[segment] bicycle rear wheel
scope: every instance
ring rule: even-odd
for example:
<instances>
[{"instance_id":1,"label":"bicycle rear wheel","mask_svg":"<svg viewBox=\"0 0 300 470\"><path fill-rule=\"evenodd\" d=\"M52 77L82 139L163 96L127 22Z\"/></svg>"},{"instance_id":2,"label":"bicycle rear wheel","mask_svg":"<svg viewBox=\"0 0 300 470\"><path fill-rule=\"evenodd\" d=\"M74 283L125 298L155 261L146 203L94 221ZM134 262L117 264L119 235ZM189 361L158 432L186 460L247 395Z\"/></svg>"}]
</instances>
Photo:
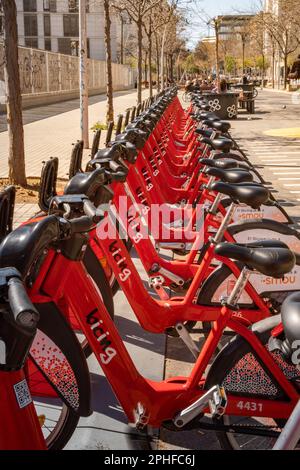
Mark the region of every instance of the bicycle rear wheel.
<instances>
[{"instance_id":1,"label":"bicycle rear wheel","mask_svg":"<svg viewBox=\"0 0 300 470\"><path fill-rule=\"evenodd\" d=\"M213 364L207 378L206 387L208 389L217 384L224 386L227 392L233 395L243 396L244 400L241 404L241 416L225 416L216 422L220 425L233 426L234 432L218 431L217 436L222 448L226 450L271 450L277 439L276 433L281 432L286 422L285 420L275 420L271 418L257 418L254 410L252 418L242 416L243 408L253 405L253 398L258 398L277 401L284 400L285 396L280 387L273 379L270 373L263 366L247 342L240 337L236 337L232 342L226 345ZM300 386L296 384L300 378L300 370L286 362L282 353L278 350L271 354L290 381L294 384L295 388ZM269 327L265 332L257 334L267 349L271 331ZM276 434L272 437L271 432Z\"/></svg>"}]
</instances>

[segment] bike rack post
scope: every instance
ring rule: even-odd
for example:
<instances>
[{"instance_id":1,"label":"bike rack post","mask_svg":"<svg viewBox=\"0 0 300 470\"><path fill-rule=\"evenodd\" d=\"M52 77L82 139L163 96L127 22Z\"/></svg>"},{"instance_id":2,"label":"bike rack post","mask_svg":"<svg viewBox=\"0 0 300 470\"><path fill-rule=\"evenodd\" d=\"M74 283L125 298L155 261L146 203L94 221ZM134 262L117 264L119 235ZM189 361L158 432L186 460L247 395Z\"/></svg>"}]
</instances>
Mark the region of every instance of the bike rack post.
<instances>
[{"instance_id":1,"label":"bike rack post","mask_svg":"<svg viewBox=\"0 0 300 470\"><path fill-rule=\"evenodd\" d=\"M140 104L139 103L136 109L136 117L138 117L141 113L141 111L142 105Z\"/></svg>"},{"instance_id":2,"label":"bike rack post","mask_svg":"<svg viewBox=\"0 0 300 470\"><path fill-rule=\"evenodd\" d=\"M40 183L38 204L40 208L44 212L48 212L50 204L51 199L57 195L56 188L57 179L58 171L58 166L59 162L58 158L51 158L48 162L43 162L43 166L41 174L41 179Z\"/></svg>"},{"instance_id":3,"label":"bike rack post","mask_svg":"<svg viewBox=\"0 0 300 470\"><path fill-rule=\"evenodd\" d=\"M133 122L136 116L136 107L134 107L132 108L131 117L131 122Z\"/></svg>"},{"instance_id":4,"label":"bike rack post","mask_svg":"<svg viewBox=\"0 0 300 470\"><path fill-rule=\"evenodd\" d=\"M97 153L99 149L100 143L101 134L101 130L99 128L94 134L94 135L91 152L91 157L94 158Z\"/></svg>"},{"instance_id":5,"label":"bike rack post","mask_svg":"<svg viewBox=\"0 0 300 470\"><path fill-rule=\"evenodd\" d=\"M83 150L84 146L84 142L81 140L76 143L73 148L71 156L69 171L69 177L70 179L74 177L77 173L82 172L83 172L82 168Z\"/></svg>"},{"instance_id":6,"label":"bike rack post","mask_svg":"<svg viewBox=\"0 0 300 470\"><path fill-rule=\"evenodd\" d=\"M114 135L119 136L117 135L121 134L122 130L123 116L121 113L118 117L116 127L116 134Z\"/></svg>"},{"instance_id":7,"label":"bike rack post","mask_svg":"<svg viewBox=\"0 0 300 470\"><path fill-rule=\"evenodd\" d=\"M129 109L126 111L124 123L124 127L125 129L128 125L130 120L131 109Z\"/></svg>"},{"instance_id":8,"label":"bike rack post","mask_svg":"<svg viewBox=\"0 0 300 470\"><path fill-rule=\"evenodd\" d=\"M112 135L114 126L114 122L110 121L108 124L107 133L106 138L105 145L107 148L112 139Z\"/></svg>"},{"instance_id":9,"label":"bike rack post","mask_svg":"<svg viewBox=\"0 0 300 470\"><path fill-rule=\"evenodd\" d=\"M16 189L14 186L10 186L0 193L0 243L13 229L13 221L15 202L16 193Z\"/></svg>"}]
</instances>

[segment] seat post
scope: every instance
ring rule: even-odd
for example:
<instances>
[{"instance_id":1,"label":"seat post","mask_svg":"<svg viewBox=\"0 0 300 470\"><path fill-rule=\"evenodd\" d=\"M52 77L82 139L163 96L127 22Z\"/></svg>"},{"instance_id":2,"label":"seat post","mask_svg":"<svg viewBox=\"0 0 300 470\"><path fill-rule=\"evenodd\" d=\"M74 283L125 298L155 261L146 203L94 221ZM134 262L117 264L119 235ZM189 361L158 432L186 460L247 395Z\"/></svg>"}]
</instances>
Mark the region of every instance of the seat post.
<instances>
[{"instance_id":1,"label":"seat post","mask_svg":"<svg viewBox=\"0 0 300 470\"><path fill-rule=\"evenodd\" d=\"M229 208L223 221L213 241L214 241L215 244L221 243L223 241L223 237L225 233L225 232L230 224L231 220L236 208L236 204L233 202Z\"/></svg>"},{"instance_id":2,"label":"seat post","mask_svg":"<svg viewBox=\"0 0 300 470\"><path fill-rule=\"evenodd\" d=\"M245 267L242 271L239 278L238 279L235 286L228 299L227 303L229 307L235 307L237 304L243 292L251 274L251 271L247 268Z\"/></svg>"}]
</instances>

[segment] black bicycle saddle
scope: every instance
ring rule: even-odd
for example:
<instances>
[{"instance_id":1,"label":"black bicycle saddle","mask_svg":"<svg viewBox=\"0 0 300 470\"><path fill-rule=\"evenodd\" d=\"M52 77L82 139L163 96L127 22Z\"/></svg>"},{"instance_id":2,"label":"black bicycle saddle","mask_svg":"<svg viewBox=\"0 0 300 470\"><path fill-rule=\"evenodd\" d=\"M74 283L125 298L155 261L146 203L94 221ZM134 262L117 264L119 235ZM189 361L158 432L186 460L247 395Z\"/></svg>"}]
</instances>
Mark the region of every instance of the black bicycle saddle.
<instances>
[{"instance_id":1,"label":"black bicycle saddle","mask_svg":"<svg viewBox=\"0 0 300 470\"><path fill-rule=\"evenodd\" d=\"M225 258L229 258L235 261L244 263L249 269L257 271L264 275L276 278L282 278L287 274L292 271L296 263L296 258L294 254L284 243L275 241L263 241L245 245L226 243L222 243L216 246L215 253L220 256Z\"/></svg>"},{"instance_id":2,"label":"black bicycle saddle","mask_svg":"<svg viewBox=\"0 0 300 470\"><path fill-rule=\"evenodd\" d=\"M253 181L253 177L247 170L241 169L232 169L210 168L205 171L205 173L209 176L219 178L220 180L231 184L248 183Z\"/></svg>"},{"instance_id":3,"label":"black bicycle saddle","mask_svg":"<svg viewBox=\"0 0 300 470\"><path fill-rule=\"evenodd\" d=\"M270 192L266 188L261 185L248 183L239 185L240 184L230 184L221 182L217 182L212 184L211 189L217 192L228 196L237 204L245 204L256 210L269 201L270 196Z\"/></svg>"}]
</instances>

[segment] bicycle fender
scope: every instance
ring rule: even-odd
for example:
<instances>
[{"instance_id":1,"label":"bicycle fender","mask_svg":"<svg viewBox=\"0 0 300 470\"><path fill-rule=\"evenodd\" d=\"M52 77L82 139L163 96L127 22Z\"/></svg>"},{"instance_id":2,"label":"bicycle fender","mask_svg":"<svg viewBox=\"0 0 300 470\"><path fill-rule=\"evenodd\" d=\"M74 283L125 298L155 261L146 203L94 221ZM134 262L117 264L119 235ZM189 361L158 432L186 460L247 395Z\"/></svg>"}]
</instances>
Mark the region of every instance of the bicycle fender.
<instances>
[{"instance_id":1,"label":"bicycle fender","mask_svg":"<svg viewBox=\"0 0 300 470\"><path fill-rule=\"evenodd\" d=\"M40 315L40 320L38 326L38 331L30 350L30 355L29 368L30 370L30 361L38 369L39 379L36 381L36 374L31 378L29 369L29 385L32 395L50 397L59 396L64 402L69 407L80 416L86 417L92 415L91 404L91 392L89 371L85 357L81 346L75 334L55 304L51 302L50 303L34 304Z\"/></svg>"}]
</instances>

